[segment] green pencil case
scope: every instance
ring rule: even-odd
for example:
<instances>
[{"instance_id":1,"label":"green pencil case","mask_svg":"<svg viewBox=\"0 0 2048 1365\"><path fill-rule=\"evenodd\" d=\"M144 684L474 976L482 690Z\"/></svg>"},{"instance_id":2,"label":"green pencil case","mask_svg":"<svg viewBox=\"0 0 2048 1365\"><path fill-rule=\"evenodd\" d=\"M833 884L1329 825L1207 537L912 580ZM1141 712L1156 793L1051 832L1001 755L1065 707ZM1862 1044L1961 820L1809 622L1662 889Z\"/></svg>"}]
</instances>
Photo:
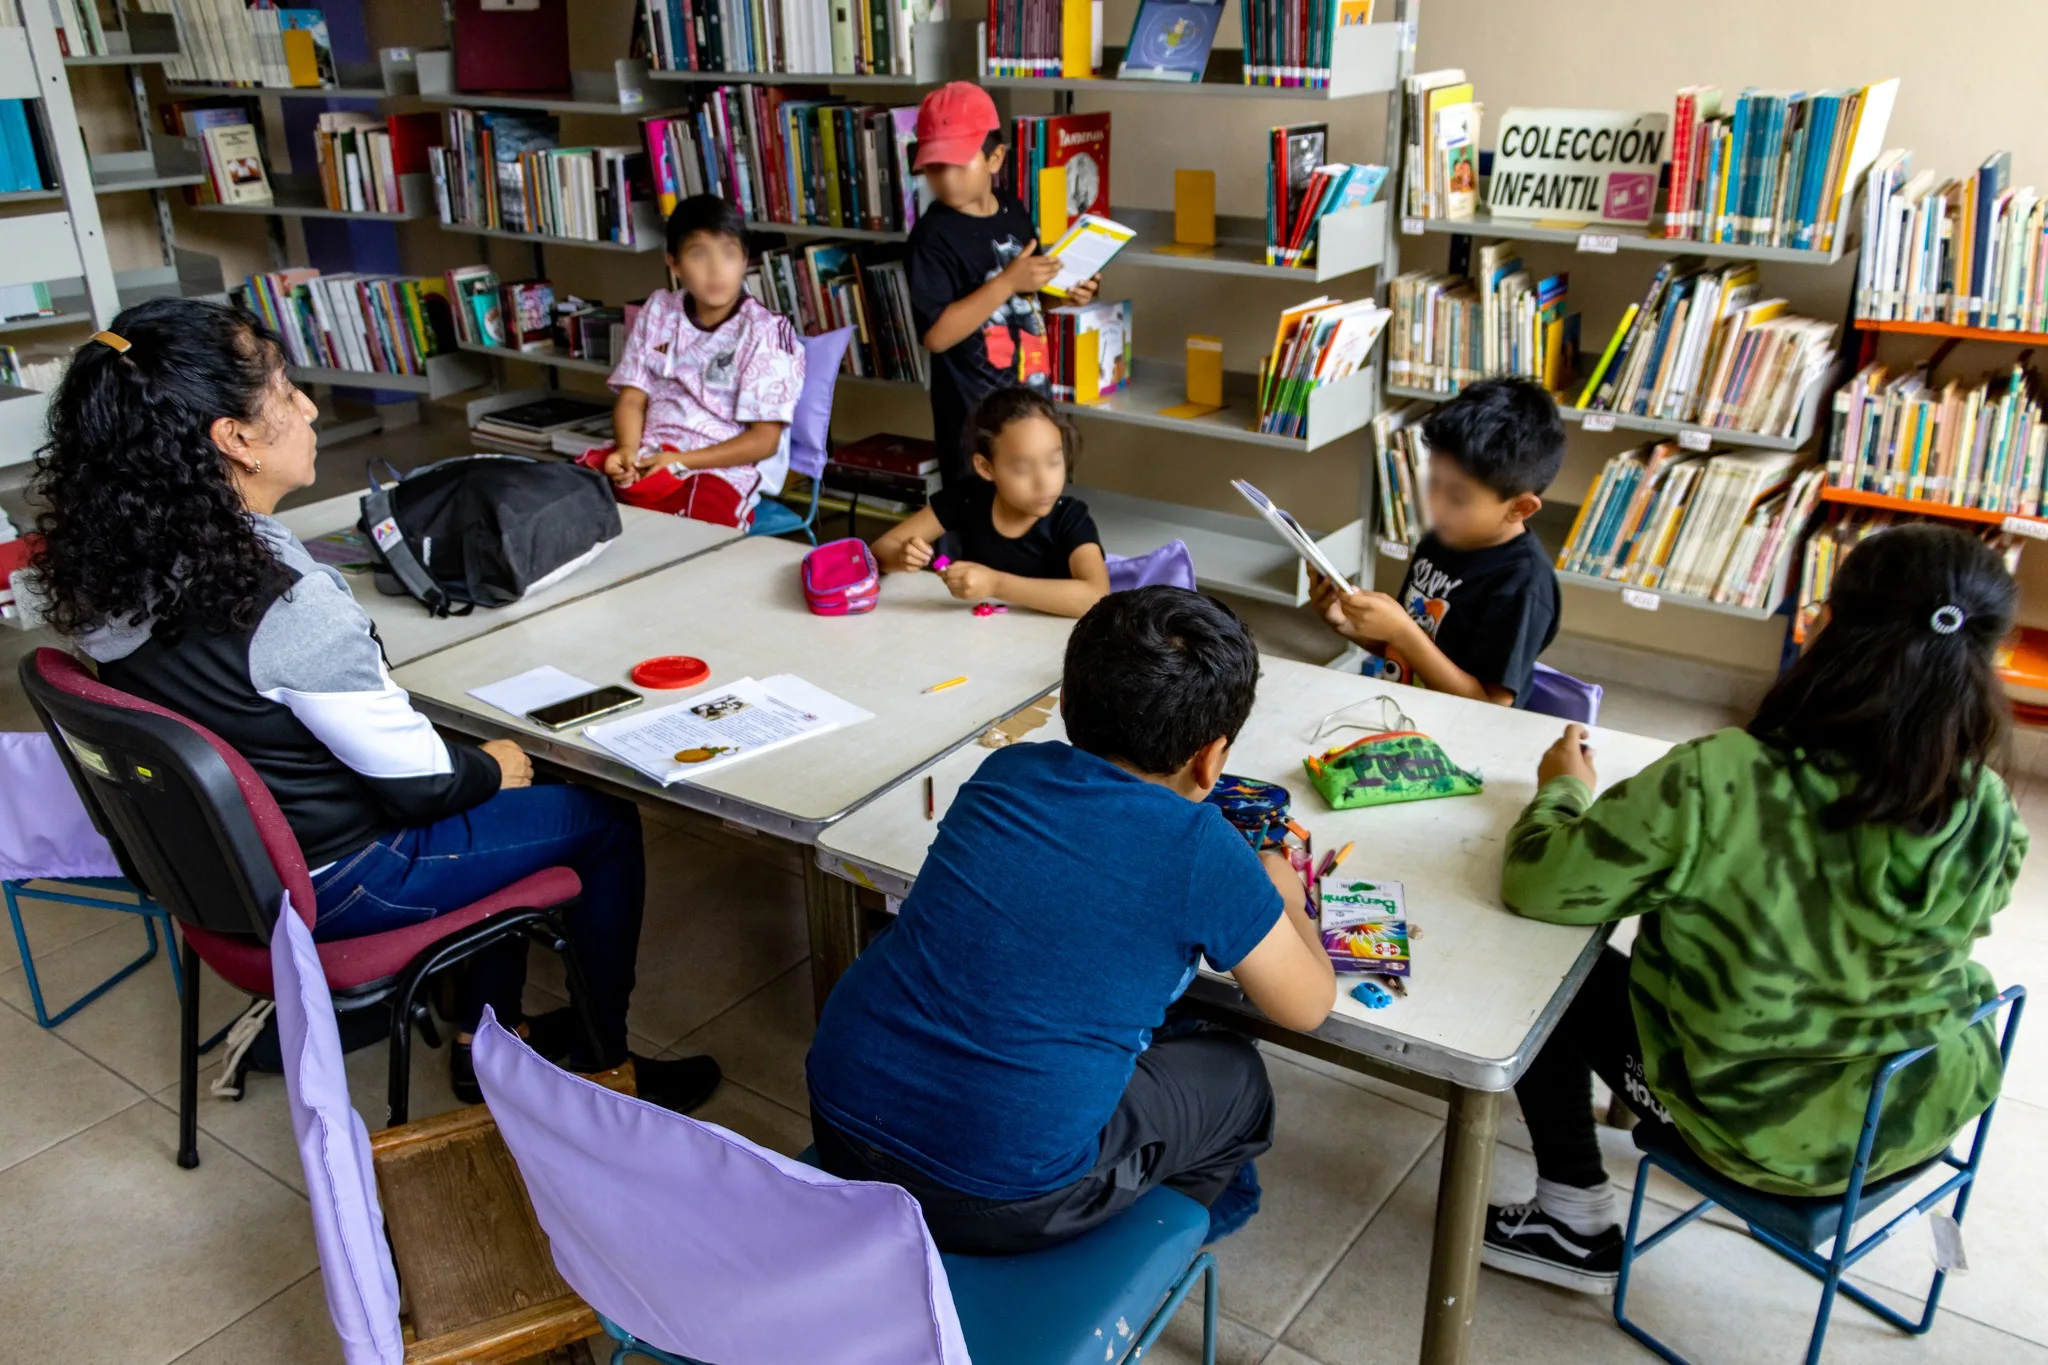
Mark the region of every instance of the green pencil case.
<instances>
[{"instance_id":1,"label":"green pencil case","mask_svg":"<svg viewBox=\"0 0 2048 1365\"><path fill-rule=\"evenodd\" d=\"M1373 734L1303 761L1310 780L1332 809L1342 810L1427 799L1475 794L1483 788L1482 777L1455 765L1436 741L1418 731L1402 730Z\"/></svg>"}]
</instances>

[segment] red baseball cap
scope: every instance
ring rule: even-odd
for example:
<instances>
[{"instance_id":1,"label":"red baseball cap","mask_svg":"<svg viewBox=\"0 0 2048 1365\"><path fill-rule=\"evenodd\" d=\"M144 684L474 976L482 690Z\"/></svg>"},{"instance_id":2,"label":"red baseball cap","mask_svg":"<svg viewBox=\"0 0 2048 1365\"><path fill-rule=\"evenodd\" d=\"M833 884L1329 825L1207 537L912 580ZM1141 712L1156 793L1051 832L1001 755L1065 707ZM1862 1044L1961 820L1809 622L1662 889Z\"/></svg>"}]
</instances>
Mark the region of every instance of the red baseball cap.
<instances>
[{"instance_id":1,"label":"red baseball cap","mask_svg":"<svg viewBox=\"0 0 2048 1365\"><path fill-rule=\"evenodd\" d=\"M965 165L979 155L988 133L1000 130L1001 120L992 98L981 87L960 80L944 85L926 96L919 106L915 129L917 149L913 170L932 164Z\"/></svg>"}]
</instances>

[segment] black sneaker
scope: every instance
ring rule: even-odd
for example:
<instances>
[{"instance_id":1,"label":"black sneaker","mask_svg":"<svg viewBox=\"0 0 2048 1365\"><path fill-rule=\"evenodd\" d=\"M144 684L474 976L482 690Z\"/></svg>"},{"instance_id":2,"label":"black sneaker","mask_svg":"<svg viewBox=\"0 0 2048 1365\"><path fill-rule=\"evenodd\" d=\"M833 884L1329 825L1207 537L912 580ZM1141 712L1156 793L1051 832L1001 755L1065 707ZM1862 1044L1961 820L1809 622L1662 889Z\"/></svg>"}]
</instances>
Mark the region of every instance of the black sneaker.
<instances>
[{"instance_id":1,"label":"black sneaker","mask_svg":"<svg viewBox=\"0 0 2048 1365\"><path fill-rule=\"evenodd\" d=\"M717 1062L708 1056L699 1056L658 1060L630 1054L634 1069L637 1095L640 1099L685 1115L705 1103L717 1089L722 1079L722 1071Z\"/></svg>"},{"instance_id":2,"label":"black sneaker","mask_svg":"<svg viewBox=\"0 0 2048 1365\"><path fill-rule=\"evenodd\" d=\"M1588 1294L1610 1295L1615 1292L1621 1261L1622 1237L1619 1225L1611 1225L1593 1234L1579 1234L1532 1203L1488 1207L1481 1262L1498 1270Z\"/></svg>"}]
</instances>

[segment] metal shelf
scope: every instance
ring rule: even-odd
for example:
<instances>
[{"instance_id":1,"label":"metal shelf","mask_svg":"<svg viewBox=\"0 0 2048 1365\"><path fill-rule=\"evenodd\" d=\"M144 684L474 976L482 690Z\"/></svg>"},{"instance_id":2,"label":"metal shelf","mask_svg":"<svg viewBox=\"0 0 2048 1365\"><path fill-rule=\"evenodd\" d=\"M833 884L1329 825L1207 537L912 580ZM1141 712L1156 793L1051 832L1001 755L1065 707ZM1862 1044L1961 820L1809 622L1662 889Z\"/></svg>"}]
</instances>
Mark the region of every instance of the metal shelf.
<instances>
[{"instance_id":1,"label":"metal shelf","mask_svg":"<svg viewBox=\"0 0 2048 1365\"><path fill-rule=\"evenodd\" d=\"M1307 568L1301 557L1260 519L1079 486L1067 490L1087 506L1109 553L1131 556L1145 553L1175 538L1188 544L1200 587L1295 607L1308 601ZM1365 528L1363 521L1356 521L1317 538L1317 543L1335 565L1360 563Z\"/></svg>"},{"instance_id":2,"label":"metal shelf","mask_svg":"<svg viewBox=\"0 0 2048 1365\"><path fill-rule=\"evenodd\" d=\"M641 233L635 245L487 228L469 224L441 222L439 226L446 232L497 238L548 247L580 248L632 254L642 254L662 250L663 242L659 230Z\"/></svg>"},{"instance_id":3,"label":"metal shelf","mask_svg":"<svg viewBox=\"0 0 2048 1365\"><path fill-rule=\"evenodd\" d=\"M1576 246L1585 236L1612 237L1620 251L1653 252L1665 255L1693 255L1712 259L1823 266L1835 264L1854 251L1854 244L1843 245L1844 230L1837 228L1837 249L1831 252L1666 238L1647 229L1622 227L1609 224L1564 225L1524 220L1498 219L1483 211L1468 219L1403 219L1404 231L1418 221L1424 233L1492 238Z\"/></svg>"},{"instance_id":4,"label":"metal shelf","mask_svg":"<svg viewBox=\"0 0 2048 1365\"><path fill-rule=\"evenodd\" d=\"M1829 379L1825 375L1806 393L1794 432L1788 436L1776 436L1724 427L1671 421L1621 413L1577 408L1560 402L1559 415L1563 421L1593 429L1636 432L1698 442L1741 449L1790 451L1802 449L1812 437L1818 417L1820 396L1830 388ZM1385 390L1387 396L1431 402L1444 402L1457 395L1453 393L1389 384ZM1706 449L1706 445L1688 448Z\"/></svg>"},{"instance_id":5,"label":"metal shelf","mask_svg":"<svg viewBox=\"0 0 2048 1365\"><path fill-rule=\"evenodd\" d=\"M170 82L165 85L166 94L196 96L233 96L359 100L380 100L391 97L396 93L379 87L298 87L254 86L182 82Z\"/></svg>"},{"instance_id":6,"label":"metal shelf","mask_svg":"<svg viewBox=\"0 0 2048 1365\"><path fill-rule=\"evenodd\" d=\"M1562 584L1613 592L1628 591L1647 594L1661 603L1716 613L1749 620L1766 621L1777 614L1778 606L1751 608L1719 603L1698 597L1640 588L1634 585L1576 572L1557 571L1556 578Z\"/></svg>"},{"instance_id":7,"label":"metal shelf","mask_svg":"<svg viewBox=\"0 0 2048 1365\"><path fill-rule=\"evenodd\" d=\"M1110 217L1136 230L1137 236L1115 258L1113 264L1310 283L1329 281L1379 266L1384 259L1388 208L1383 202L1327 215L1318 224L1317 262L1304 268L1267 264L1264 219L1247 217L1217 217L1215 247L1186 247L1173 242L1175 212L1170 210L1112 207Z\"/></svg>"},{"instance_id":8,"label":"metal shelf","mask_svg":"<svg viewBox=\"0 0 2048 1365\"><path fill-rule=\"evenodd\" d=\"M1249 374L1227 371L1223 379L1226 407L1197 418L1169 417L1161 411L1186 402L1184 367L1164 362L1139 361L1129 385L1093 404L1059 403L1061 409L1077 416L1138 425L1185 435L1195 435L1298 452L1313 450L1366 427L1377 411L1377 368L1369 368L1338 382L1320 387L1310 395L1310 435L1304 439L1256 431L1256 378Z\"/></svg>"},{"instance_id":9,"label":"metal shelf","mask_svg":"<svg viewBox=\"0 0 2048 1365\"><path fill-rule=\"evenodd\" d=\"M1079 93L1164 95L1324 103L1362 96L1387 94L1397 89L1403 25L1395 22L1338 27L1332 35L1331 86L1322 89L1250 85L1242 81L1242 51L1234 49L1212 49L1203 80L1194 82L1098 77L1008 77L983 74L973 82L987 89L1067 91ZM1119 46L1104 48L1103 72L1117 71L1124 50Z\"/></svg>"},{"instance_id":10,"label":"metal shelf","mask_svg":"<svg viewBox=\"0 0 2048 1365\"><path fill-rule=\"evenodd\" d=\"M784 223L768 220L747 220L746 226L749 231L764 233L777 233L795 237L837 238L881 242L905 242L910 234L900 231L834 227L825 225Z\"/></svg>"},{"instance_id":11,"label":"metal shelf","mask_svg":"<svg viewBox=\"0 0 2048 1365\"><path fill-rule=\"evenodd\" d=\"M462 354L445 352L426 358L426 373L414 375L317 367L288 366L287 375L297 384L326 384L333 387L384 390L410 393L435 398L483 386L491 381L487 366Z\"/></svg>"},{"instance_id":12,"label":"metal shelf","mask_svg":"<svg viewBox=\"0 0 2048 1365\"><path fill-rule=\"evenodd\" d=\"M198 211L212 213L347 220L373 222L404 222L430 217L435 209L430 177L416 173L400 177L400 195L409 207L399 212L355 211L327 207L317 176L276 174L270 177L273 194L271 203L230 205L215 203L195 205Z\"/></svg>"},{"instance_id":13,"label":"metal shelf","mask_svg":"<svg viewBox=\"0 0 2048 1365\"><path fill-rule=\"evenodd\" d=\"M512 361L519 361L553 368L608 376L616 366L608 363L563 355L551 345L543 349L519 349L458 341L458 349L464 352Z\"/></svg>"}]
</instances>

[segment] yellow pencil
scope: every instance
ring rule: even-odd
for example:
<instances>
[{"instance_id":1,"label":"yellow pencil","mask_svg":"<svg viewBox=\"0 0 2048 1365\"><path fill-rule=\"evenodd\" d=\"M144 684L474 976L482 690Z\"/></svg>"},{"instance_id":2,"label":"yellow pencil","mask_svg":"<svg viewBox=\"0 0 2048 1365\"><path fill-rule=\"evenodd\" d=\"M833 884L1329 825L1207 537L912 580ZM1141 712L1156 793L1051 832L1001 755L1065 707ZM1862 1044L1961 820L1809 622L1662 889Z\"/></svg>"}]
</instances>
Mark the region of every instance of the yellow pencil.
<instances>
[{"instance_id":1,"label":"yellow pencil","mask_svg":"<svg viewBox=\"0 0 2048 1365\"><path fill-rule=\"evenodd\" d=\"M965 683L970 680L967 674L938 683L923 689L923 694L936 693Z\"/></svg>"},{"instance_id":2,"label":"yellow pencil","mask_svg":"<svg viewBox=\"0 0 2048 1365\"><path fill-rule=\"evenodd\" d=\"M1346 843L1336 854L1328 870L1332 871L1341 866L1351 853L1355 845L1355 841Z\"/></svg>"}]
</instances>

